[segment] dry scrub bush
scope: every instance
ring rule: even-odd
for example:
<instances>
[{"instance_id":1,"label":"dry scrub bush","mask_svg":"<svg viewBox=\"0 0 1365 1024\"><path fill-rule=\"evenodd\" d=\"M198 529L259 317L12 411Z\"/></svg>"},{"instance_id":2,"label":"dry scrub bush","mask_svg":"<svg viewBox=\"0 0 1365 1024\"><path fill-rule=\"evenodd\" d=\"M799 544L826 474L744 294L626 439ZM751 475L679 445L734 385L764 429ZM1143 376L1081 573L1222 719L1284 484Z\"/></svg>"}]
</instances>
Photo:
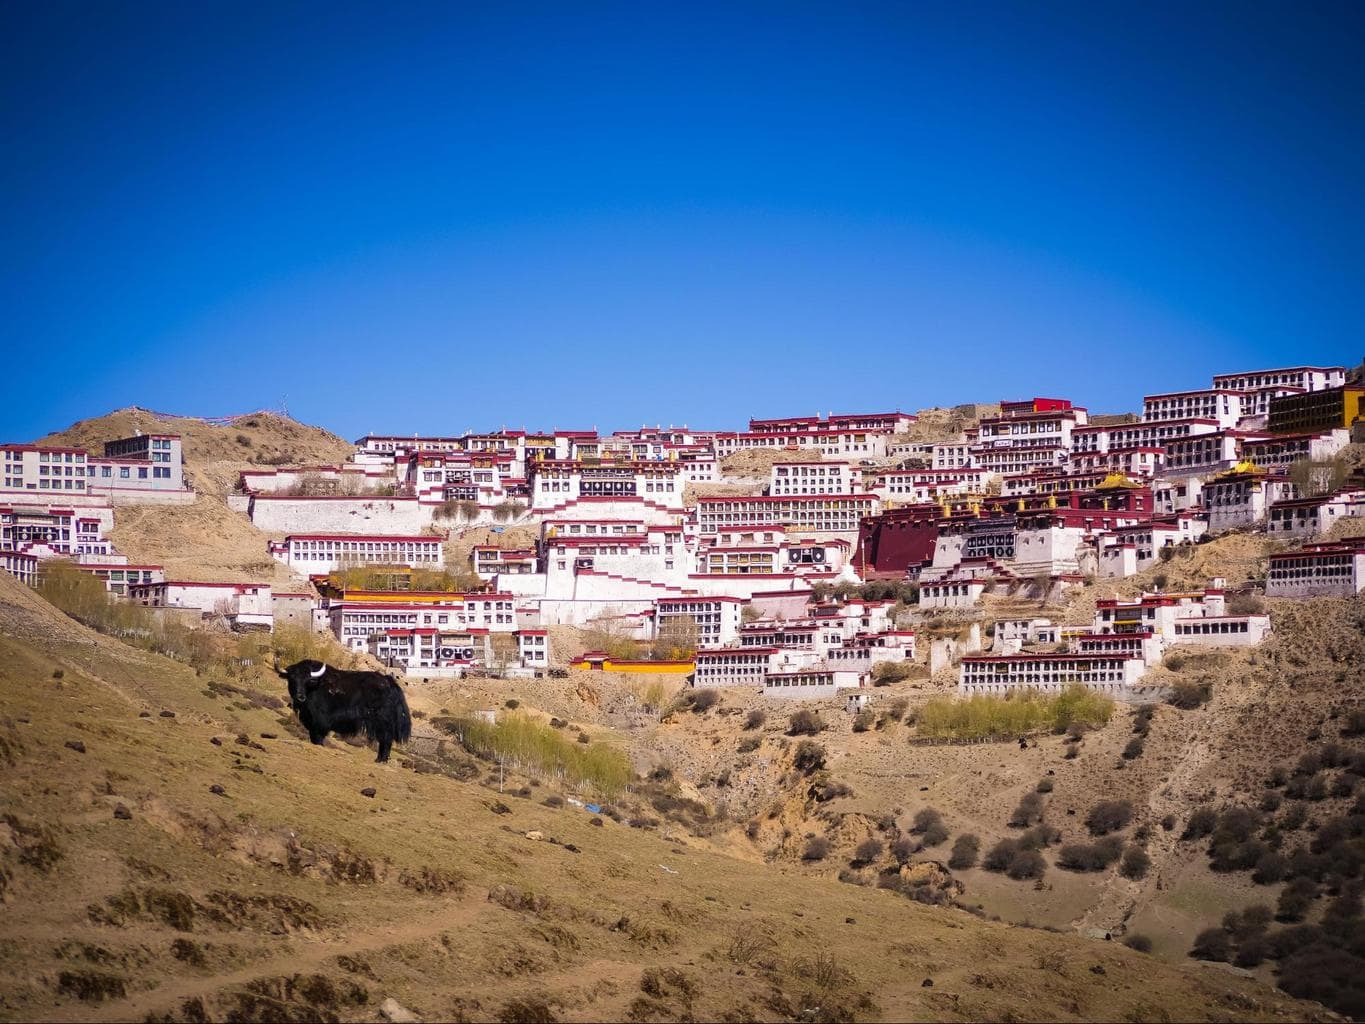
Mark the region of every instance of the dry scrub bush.
<instances>
[{"instance_id":1,"label":"dry scrub bush","mask_svg":"<svg viewBox=\"0 0 1365 1024\"><path fill-rule=\"evenodd\" d=\"M953 846L948 863L949 868L955 870L965 870L976 866L980 842L977 836L973 834L965 834L958 837Z\"/></svg>"},{"instance_id":2,"label":"dry scrub bush","mask_svg":"<svg viewBox=\"0 0 1365 1024\"><path fill-rule=\"evenodd\" d=\"M1132 802L1125 800L1113 800L1099 802L1091 809L1084 822L1092 835L1102 836L1123 828L1131 822L1133 814Z\"/></svg>"},{"instance_id":3,"label":"dry scrub bush","mask_svg":"<svg viewBox=\"0 0 1365 1024\"><path fill-rule=\"evenodd\" d=\"M807 843L802 854L802 859L808 861L820 861L825 859L831 851L831 845L828 839L822 836L812 837Z\"/></svg>"},{"instance_id":4,"label":"dry scrub bush","mask_svg":"<svg viewBox=\"0 0 1365 1024\"><path fill-rule=\"evenodd\" d=\"M824 728L824 722L819 714L803 709L790 714L787 733L792 736L806 735L811 736L818 735Z\"/></svg>"}]
</instances>

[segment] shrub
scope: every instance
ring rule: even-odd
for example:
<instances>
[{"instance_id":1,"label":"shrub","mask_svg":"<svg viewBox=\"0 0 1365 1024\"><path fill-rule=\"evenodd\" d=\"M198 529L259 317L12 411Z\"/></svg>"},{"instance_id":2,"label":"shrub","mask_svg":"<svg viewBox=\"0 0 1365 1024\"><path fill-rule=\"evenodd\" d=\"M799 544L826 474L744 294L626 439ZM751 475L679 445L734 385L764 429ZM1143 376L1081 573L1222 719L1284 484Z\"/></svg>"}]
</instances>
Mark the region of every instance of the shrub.
<instances>
[{"instance_id":1,"label":"shrub","mask_svg":"<svg viewBox=\"0 0 1365 1024\"><path fill-rule=\"evenodd\" d=\"M1239 967L1250 968L1260 965L1267 958L1269 947L1267 939L1262 935L1255 935L1239 943L1233 962Z\"/></svg>"},{"instance_id":2,"label":"shrub","mask_svg":"<svg viewBox=\"0 0 1365 1024\"><path fill-rule=\"evenodd\" d=\"M1046 863L1041 855L1037 850L1027 849L1018 849L1010 859L1005 871L1006 875L1010 878L1016 880L1036 879L1042 877L1046 870Z\"/></svg>"},{"instance_id":3,"label":"shrub","mask_svg":"<svg viewBox=\"0 0 1365 1024\"><path fill-rule=\"evenodd\" d=\"M809 774L824 768L826 761L826 751L823 746L811 740L804 740L797 746L793 761L793 765L796 769L804 773Z\"/></svg>"},{"instance_id":4,"label":"shrub","mask_svg":"<svg viewBox=\"0 0 1365 1024\"><path fill-rule=\"evenodd\" d=\"M1079 843L1062 845L1057 856L1057 866L1066 870L1081 872L1102 871L1118 860L1122 852L1122 842L1116 837L1109 837L1096 843L1083 844Z\"/></svg>"},{"instance_id":5,"label":"shrub","mask_svg":"<svg viewBox=\"0 0 1365 1024\"><path fill-rule=\"evenodd\" d=\"M765 724L767 717L766 712L762 709L757 708L750 711L746 716L743 727L746 731L760 728Z\"/></svg>"},{"instance_id":6,"label":"shrub","mask_svg":"<svg viewBox=\"0 0 1365 1024\"><path fill-rule=\"evenodd\" d=\"M873 685L878 687L885 686L904 680L914 673L914 664L910 661L882 661L874 665L871 672Z\"/></svg>"},{"instance_id":7,"label":"shrub","mask_svg":"<svg viewBox=\"0 0 1365 1024\"><path fill-rule=\"evenodd\" d=\"M1230 938L1222 928L1210 928L1199 933L1189 954L1194 959L1221 962L1228 962L1232 951Z\"/></svg>"},{"instance_id":8,"label":"shrub","mask_svg":"<svg viewBox=\"0 0 1365 1024\"><path fill-rule=\"evenodd\" d=\"M1182 710L1193 710L1212 699L1212 683L1176 682L1167 698L1168 704Z\"/></svg>"},{"instance_id":9,"label":"shrub","mask_svg":"<svg viewBox=\"0 0 1365 1024\"><path fill-rule=\"evenodd\" d=\"M955 870L963 870L975 867L977 862L980 843L978 838L973 834L967 833L959 836L952 848L948 863L949 868Z\"/></svg>"},{"instance_id":10,"label":"shrub","mask_svg":"<svg viewBox=\"0 0 1365 1024\"><path fill-rule=\"evenodd\" d=\"M1130 846L1124 851L1119 870L1126 879L1137 880L1145 877L1150 867L1151 861L1149 855L1138 846Z\"/></svg>"},{"instance_id":11,"label":"shrub","mask_svg":"<svg viewBox=\"0 0 1365 1024\"><path fill-rule=\"evenodd\" d=\"M860 843L856 848L852 862L852 866L864 866L872 863L878 859L884 851L883 843L874 837L870 837Z\"/></svg>"},{"instance_id":12,"label":"shrub","mask_svg":"<svg viewBox=\"0 0 1365 1024\"><path fill-rule=\"evenodd\" d=\"M1149 731L1151 722L1156 710L1156 705L1148 703L1140 706L1134 717L1133 732L1144 735Z\"/></svg>"},{"instance_id":13,"label":"shrub","mask_svg":"<svg viewBox=\"0 0 1365 1024\"><path fill-rule=\"evenodd\" d=\"M1144 750L1144 744L1141 737L1134 737L1128 743L1122 752L1123 759L1128 760L1132 760L1141 756Z\"/></svg>"},{"instance_id":14,"label":"shrub","mask_svg":"<svg viewBox=\"0 0 1365 1024\"><path fill-rule=\"evenodd\" d=\"M1044 778L1038 782L1035 788L1035 792L1042 794L1047 794L1052 792L1054 788L1053 780L1049 778Z\"/></svg>"},{"instance_id":15,"label":"shrub","mask_svg":"<svg viewBox=\"0 0 1365 1024\"><path fill-rule=\"evenodd\" d=\"M949 833L947 827L940 821L932 824L923 832L922 841L924 847L929 848L940 845L947 840Z\"/></svg>"},{"instance_id":16,"label":"shrub","mask_svg":"<svg viewBox=\"0 0 1365 1024\"><path fill-rule=\"evenodd\" d=\"M855 716L852 727L852 731L856 733L860 733L868 731L874 725L876 718L875 712L870 708L862 708Z\"/></svg>"},{"instance_id":17,"label":"shrub","mask_svg":"<svg viewBox=\"0 0 1365 1024\"><path fill-rule=\"evenodd\" d=\"M911 833L922 834L933 825L941 823L941 814L936 809L927 807L920 810L914 816L911 829Z\"/></svg>"},{"instance_id":18,"label":"shrub","mask_svg":"<svg viewBox=\"0 0 1365 1024\"><path fill-rule=\"evenodd\" d=\"M789 716L788 735L792 736L805 735L809 736L818 735L824 728L824 723L821 717L816 713L804 709L793 713Z\"/></svg>"},{"instance_id":19,"label":"shrub","mask_svg":"<svg viewBox=\"0 0 1365 1024\"><path fill-rule=\"evenodd\" d=\"M504 707L509 710L515 710L519 708L520 704L519 700L513 698L505 701Z\"/></svg>"},{"instance_id":20,"label":"shrub","mask_svg":"<svg viewBox=\"0 0 1365 1024\"><path fill-rule=\"evenodd\" d=\"M756 736L741 738L737 746L737 753L741 754L750 753L756 750L760 747L762 742L760 738Z\"/></svg>"},{"instance_id":21,"label":"shrub","mask_svg":"<svg viewBox=\"0 0 1365 1024\"><path fill-rule=\"evenodd\" d=\"M716 690L708 688L693 690L690 695L690 703L692 711L697 714L703 714L720 703L720 695Z\"/></svg>"},{"instance_id":22,"label":"shrub","mask_svg":"<svg viewBox=\"0 0 1365 1024\"><path fill-rule=\"evenodd\" d=\"M1344 737L1354 737L1365 735L1365 709L1357 708L1347 712L1340 728L1340 734Z\"/></svg>"},{"instance_id":23,"label":"shrub","mask_svg":"<svg viewBox=\"0 0 1365 1024\"><path fill-rule=\"evenodd\" d=\"M831 845L828 839L822 836L815 836L808 841L802 855L802 859L808 861L817 861L824 860L829 854L831 850Z\"/></svg>"},{"instance_id":24,"label":"shrub","mask_svg":"<svg viewBox=\"0 0 1365 1024\"><path fill-rule=\"evenodd\" d=\"M1034 849L1044 849L1060 840L1060 831L1044 823L1040 823L1021 834L1018 840L1021 848Z\"/></svg>"},{"instance_id":25,"label":"shrub","mask_svg":"<svg viewBox=\"0 0 1365 1024\"><path fill-rule=\"evenodd\" d=\"M1287 859L1281 854L1271 850L1266 850L1257 861L1251 877L1253 882L1265 885L1277 883L1285 877L1287 866Z\"/></svg>"},{"instance_id":26,"label":"shrub","mask_svg":"<svg viewBox=\"0 0 1365 1024\"><path fill-rule=\"evenodd\" d=\"M909 706L909 701L903 697L898 697L889 702L887 706L887 717L894 721L901 721L905 716Z\"/></svg>"},{"instance_id":27,"label":"shrub","mask_svg":"<svg viewBox=\"0 0 1365 1024\"><path fill-rule=\"evenodd\" d=\"M1005 871L1014 855L1019 851L1020 845L1018 841L1013 839L1001 839L986 854L981 864L987 871L998 872Z\"/></svg>"},{"instance_id":28,"label":"shrub","mask_svg":"<svg viewBox=\"0 0 1365 1024\"><path fill-rule=\"evenodd\" d=\"M1295 831L1303 826L1307 819L1307 806L1302 802L1296 801L1286 806L1279 823L1282 829L1289 831Z\"/></svg>"},{"instance_id":29,"label":"shrub","mask_svg":"<svg viewBox=\"0 0 1365 1024\"><path fill-rule=\"evenodd\" d=\"M1276 811L1280 807L1282 800L1281 795L1273 790L1267 790L1262 796L1259 806L1262 812L1270 813Z\"/></svg>"},{"instance_id":30,"label":"shrub","mask_svg":"<svg viewBox=\"0 0 1365 1024\"><path fill-rule=\"evenodd\" d=\"M1304 919L1312 903L1318 896L1318 887L1310 878L1298 877L1292 879L1281 892L1277 902L1275 917L1282 922L1297 922Z\"/></svg>"},{"instance_id":31,"label":"shrub","mask_svg":"<svg viewBox=\"0 0 1365 1024\"><path fill-rule=\"evenodd\" d=\"M1216 826L1218 821L1217 813L1210 807L1198 807L1191 815L1181 836L1182 841L1191 841L1211 834Z\"/></svg>"},{"instance_id":32,"label":"shrub","mask_svg":"<svg viewBox=\"0 0 1365 1024\"><path fill-rule=\"evenodd\" d=\"M1124 937L1122 941L1125 946L1139 952L1146 953L1151 953L1153 946L1152 940L1146 935L1139 933L1133 933Z\"/></svg>"},{"instance_id":33,"label":"shrub","mask_svg":"<svg viewBox=\"0 0 1365 1024\"><path fill-rule=\"evenodd\" d=\"M890 845L890 850L897 863L902 865L907 864L918 849L918 845L915 840L907 836L900 836Z\"/></svg>"},{"instance_id":34,"label":"shrub","mask_svg":"<svg viewBox=\"0 0 1365 1024\"><path fill-rule=\"evenodd\" d=\"M1043 798L1037 792L1030 792L1023 796L1009 819L1008 824L1012 827L1025 828L1042 819L1044 808Z\"/></svg>"},{"instance_id":35,"label":"shrub","mask_svg":"<svg viewBox=\"0 0 1365 1024\"><path fill-rule=\"evenodd\" d=\"M1164 831L1169 832L1173 831L1178 820L1174 814L1166 814L1161 820L1161 825Z\"/></svg>"},{"instance_id":36,"label":"shrub","mask_svg":"<svg viewBox=\"0 0 1365 1024\"><path fill-rule=\"evenodd\" d=\"M1101 836L1123 828L1132 820L1133 807L1130 801L1124 800L1101 801L1093 807L1085 819L1086 826L1092 835Z\"/></svg>"}]
</instances>

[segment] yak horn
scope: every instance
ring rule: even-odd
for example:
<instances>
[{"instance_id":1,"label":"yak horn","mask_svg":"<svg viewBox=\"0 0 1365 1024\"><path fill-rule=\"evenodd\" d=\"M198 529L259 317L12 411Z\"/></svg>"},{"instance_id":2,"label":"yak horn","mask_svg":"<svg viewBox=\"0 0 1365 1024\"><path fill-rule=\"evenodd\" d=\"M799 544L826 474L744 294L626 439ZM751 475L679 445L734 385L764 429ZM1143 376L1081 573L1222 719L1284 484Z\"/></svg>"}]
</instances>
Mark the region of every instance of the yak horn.
<instances>
[{"instance_id":1,"label":"yak horn","mask_svg":"<svg viewBox=\"0 0 1365 1024\"><path fill-rule=\"evenodd\" d=\"M322 676L326 671L328 666L324 663L317 671L308 673L311 678L317 678Z\"/></svg>"}]
</instances>

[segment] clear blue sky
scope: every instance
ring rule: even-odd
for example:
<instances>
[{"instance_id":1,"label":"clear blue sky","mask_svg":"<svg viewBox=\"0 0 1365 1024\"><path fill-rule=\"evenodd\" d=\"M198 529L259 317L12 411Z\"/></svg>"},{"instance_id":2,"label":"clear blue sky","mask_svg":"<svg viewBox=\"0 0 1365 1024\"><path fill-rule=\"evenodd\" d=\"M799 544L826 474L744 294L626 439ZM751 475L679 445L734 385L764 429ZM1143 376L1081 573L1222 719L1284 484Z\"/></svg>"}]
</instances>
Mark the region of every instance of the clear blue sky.
<instances>
[{"instance_id":1,"label":"clear blue sky","mask_svg":"<svg viewBox=\"0 0 1365 1024\"><path fill-rule=\"evenodd\" d=\"M16 3L0 5L0 225L6 385L0 439L24 439L127 404L208 416L278 406L344 434L686 423L735 428L751 416L880 409L1043 395L1068 395L1100 412L1135 408L1144 392L1203 386L1214 370L1360 361L1365 230L1365 3L1094 4L514 4Z\"/></svg>"}]
</instances>

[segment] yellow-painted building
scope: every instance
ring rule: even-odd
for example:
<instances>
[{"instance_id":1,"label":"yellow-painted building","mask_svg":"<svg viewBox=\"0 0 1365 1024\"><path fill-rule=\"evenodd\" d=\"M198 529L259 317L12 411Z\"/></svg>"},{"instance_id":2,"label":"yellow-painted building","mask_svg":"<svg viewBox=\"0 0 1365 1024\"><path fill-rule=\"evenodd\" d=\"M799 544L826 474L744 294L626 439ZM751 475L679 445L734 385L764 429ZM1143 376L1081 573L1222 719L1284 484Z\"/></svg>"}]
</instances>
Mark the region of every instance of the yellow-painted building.
<instances>
[{"instance_id":1,"label":"yellow-painted building","mask_svg":"<svg viewBox=\"0 0 1365 1024\"><path fill-rule=\"evenodd\" d=\"M1269 404L1268 429L1274 433L1290 434L1315 433L1332 429L1349 428L1365 415L1365 388L1344 386L1336 388L1272 397Z\"/></svg>"},{"instance_id":2,"label":"yellow-painted building","mask_svg":"<svg viewBox=\"0 0 1365 1024\"><path fill-rule=\"evenodd\" d=\"M615 660L602 651L588 651L570 664L570 668L627 673L648 674L688 674L695 670L695 662L691 660L683 661L657 661Z\"/></svg>"}]
</instances>

